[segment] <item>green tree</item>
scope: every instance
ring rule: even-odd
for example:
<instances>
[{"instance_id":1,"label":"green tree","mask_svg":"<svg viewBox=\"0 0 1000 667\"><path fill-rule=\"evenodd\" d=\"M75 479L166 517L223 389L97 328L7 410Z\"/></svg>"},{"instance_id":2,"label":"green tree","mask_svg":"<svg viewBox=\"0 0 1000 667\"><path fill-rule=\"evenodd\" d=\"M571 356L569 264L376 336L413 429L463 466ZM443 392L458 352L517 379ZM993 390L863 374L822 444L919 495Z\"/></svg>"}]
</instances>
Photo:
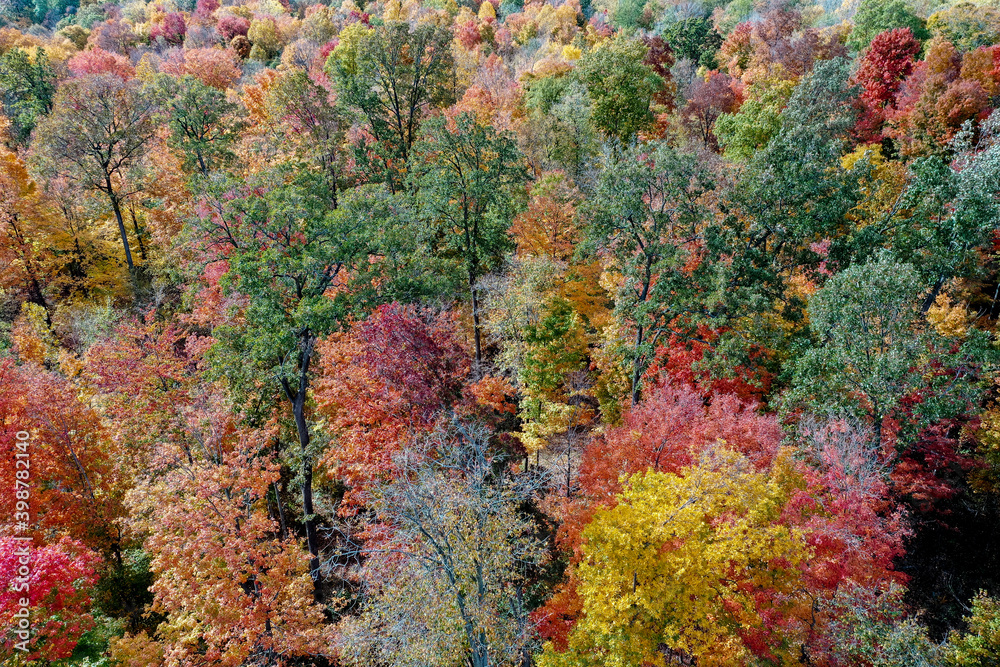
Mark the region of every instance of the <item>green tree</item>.
<instances>
[{"instance_id":1,"label":"green tree","mask_svg":"<svg viewBox=\"0 0 1000 667\"><path fill-rule=\"evenodd\" d=\"M326 188L331 196L331 207L338 208L339 177L342 165L341 145L344 137L345 123L341 112L331 101L330 92L311 78L307 72L295 69L282 73L269 91L267 101L272 116L281 119L278 141L294 146L298 158L308 165L318 167L326 180Z\"/></svg>"},{"instance_id":2,"label":"green tree","mask_svg":"<svg viewBox=\"0 0 1000 667\"><path fill-rule=\"evenodd\" d=\"M713 69L715 65L714 59L716 53L722 45L723 39L714 29L711 20L701 17L689 17L684 19L667 23L663 29L662 34L663 39L668 43L678 59L685 58L690 60L697 64Z\"/></svg>"},{"instance_id":3,"label":"green tree","mask_svg":"<svg viewBox=\"0 0 1000 667\"><path fill-rule=\"evenodd\" d=\"M953 632L946 647L947 664L952 667L995 667L1000 664L1000 601L986 595L986 591L981 591L972 601L971 614L965 619L968 624L968 629L965 633Z\"/></svg>"},{"instance_id":4,"label":"green tree","mask_svg":"<svg viewBox=\"0 0 1000 667\"><path fill-rule=\"evenodd\" d=\"M244 182L221 178L211 184L200 226L217 258L228 263L224 284L230 292L246 297L241 326L216 327L217 363L221 373L229 377L231 391L251 392L262 383L266 392L275 389L290 405L298 439L302 509L314 583L319 581L319 544L313 498L313 465L316 455L308 417L308 398L316 341L337 327L346 307L327 293L343 270L365 254L355 220L328 209L328 196L322 176L287 165L279 165Z\"/></svg>"},{"instance_id":5,"label":"green tree","mask_svg":"<svg viewBox=\"0 0 1000 667\"><path fill-rule=\"evenodd\" d=\"M602 43L584 55L577 66L577 77L586 85L592 106L592 122L606 136L627 144L640 131L651 126L654 120L650 105L654 96L664 85L663 79L644 63L648 50L647 45L637 39L620 36Z\"/></svg>"},{"instance_id":6,"label":"green tree","mask_svg":"<svg viewBox=\"0 0 1000 667\"><path fill-rule=\"evenodd\" d=\"M391 21L371 29L356 23L342 31L340 44L329 56L325 68L336 80L341 103L361 116L376 143L370 146L359 146L357 158L367 168L372 179L386 182L394 193L400 187L411 148L418 136L419 122L431 108L445 106L454 101L454 65L451 53L452 32L446 27L428 23L412 26L407 22Z\"/></svg>"},{"instance_id":7,"label":"green tree","mask_svg":"<svg viewBox=\"0 0 1000 667\"><path fill-rule=\"evenodd\" d=\"M238 115L239 106L227 100L224 92L207 85L192 75L185 75L179 79L163 73L156 77L153 88L160 101L160 107L171 134L168 143L184 155L184 167L190 172L196 170L204 176L228 162L232 157L231 147L243 125Z\"/></svg>"},{"instance_id":8,"label":"green tree","mask_svg":"<svg viewBox=\"0 0 1000 667\"><path fill-rule=\"evenodd\" d=\"M613 268L623 276L615 298L616 314L634 331L634 341L629 347L628 356L632 366L631 390L633 405L639 401L641 389L640 380L654 353L657 342L677 325L676 318L702 312L713 297L703 289L712 282L709 265L698 262L692 273L686 270L701 244L707 212L698 199L712 187L709 175L695 155L680 153L665 142L631 147L618 151L606 150L603 165L593 197L584 206L585 215L590 219L589 236L598 249L613 258Z\"/></svg>"},{"instance_id":9,"label":"green tree","mask_svg":"<svg viewBox=\"0 0 1000 667\"><path fill-rule=\"evenodd\" d=\"M845 412L867 418L879 443L884 419L898 412L906 398L923 394L924 400L913 407L904 435L911 435L923 425L963 412L981 396L980 375L983 365L991 363L989 336L984 332L972 328L961 347L950 340L943 340L922 321L920 306L926 285L911 265L897 262L886 252L866 264L855 264L829 279L825 286L811 298L808 309L810 326L818 343L792 363L792 388L785 397L788 407L804 404L816 411L832 413ZM901 421L908 417L899 413Z\"/></svg>"},{"instance_id":10,"label":"green tree","mask_svg":"<svg viewBox=\"0 0 1000 667\"><path fill-rule=\"evenodd\" d=\"M911 11L903 0L863 0L853 18L853 25L846 45L853 51L858 52L866 48L877 34L896 28L910 28L915 37L922 41L931 37L926 29L923 21Z\"/></svg>"},{"instance_id":11,"label":"green tree","mask_svg":"<svg viewBox=\"0 0 1000 667\"><path fill-rule=\"evenodd\" d=\"M816 63L815 69L796 86L779 118L779 129L763 148L754 153L732 187L726 191L724 215L711 232L709 261L719 270L719 303L715 308L723 326L741 325L722 336L709 357L729 366L755 346L785 354L790 330L803 320L805 303L789 286L789 280L797 273L817 274L825 258L815 251L813 244L831 241L829 258L841 259L846 253L838 244L846 229L846 215L860 200L857 175L840 167L839 159L854 119L850 104L854 92L847 84L852 64L844 58Z\"/></svg>"},{"instance_id":12,"label":"green tree","mask_svg":"<svg viewBox=\"0 0 1000 667\"><path fill-rule=\"evenodd\" d=\"M781 129L781 112L788 100L794 87L794 82L781 80L776 82L755 83L749 87L747 98L735 113L721 113L715 123L713 130L724 150L726 157L737 160L747 160L767 144Z\"/></svg>"},{"instance_id":13,"label":"green tree","mask_svg":"<svg viewBox=\"0 0 1000 667\"><path fill-rule=\"evenodd\" d=\"M498 267L512 244L507 232L524 194L523 185L528 180L528 174L513 136L489 126L480 124L471 113L460 113L452 120L440 116L424 122L422 139L413 147L410 163L409 185L416 191L420 215L436 233L439 254L452 258L463 265L471 295L474 326L476 363L482 362L480 307L478 280L486 273Z\"/></svg>"},{"instance_id":14,"label":"green tree","mask_svg":"<svg viewBox=\"0 0 1000 667\"><path fill-rule=\"evenodd\" d=\"M32 131L39 120L52 110L56 76L44 49L37 49L33 58L22 48L12 48L0 57L0 101L4 113L11 121L10 133L15 144L23 146L27 144Z\"/></svg>"}]
</instances>

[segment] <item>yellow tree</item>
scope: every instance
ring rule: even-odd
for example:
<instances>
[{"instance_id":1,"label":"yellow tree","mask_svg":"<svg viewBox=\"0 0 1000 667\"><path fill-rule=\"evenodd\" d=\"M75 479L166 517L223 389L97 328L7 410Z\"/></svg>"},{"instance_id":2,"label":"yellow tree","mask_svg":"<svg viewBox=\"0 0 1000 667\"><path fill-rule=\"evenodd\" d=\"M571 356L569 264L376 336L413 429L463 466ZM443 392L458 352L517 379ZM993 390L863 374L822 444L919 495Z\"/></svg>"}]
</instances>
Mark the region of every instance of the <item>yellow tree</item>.
<instances>
[{"instance_id":1,"label":"yellow tree","mask_svg":"<svg viewBox=\"0 0 1000 667\"><path fill-rule=\"evenodd\" d=\"M798 564L809 555L802 534L778 520L798 480L789 463L780 459L770 473L758 472L740 455L719 447L704 453L697 464L673 474L650 471L630 476L615 508L599 511L584 532L584 557L576 570L584 615L570 634L567 650L559 654L550 643L539 660L540 667L664 665L668 658L695 659L699 666L749 664L755 654L767 653L776 664L794 663L792 655L785 661L763 642L769 613L793 602Z\"/></svg>"}]
</instances>

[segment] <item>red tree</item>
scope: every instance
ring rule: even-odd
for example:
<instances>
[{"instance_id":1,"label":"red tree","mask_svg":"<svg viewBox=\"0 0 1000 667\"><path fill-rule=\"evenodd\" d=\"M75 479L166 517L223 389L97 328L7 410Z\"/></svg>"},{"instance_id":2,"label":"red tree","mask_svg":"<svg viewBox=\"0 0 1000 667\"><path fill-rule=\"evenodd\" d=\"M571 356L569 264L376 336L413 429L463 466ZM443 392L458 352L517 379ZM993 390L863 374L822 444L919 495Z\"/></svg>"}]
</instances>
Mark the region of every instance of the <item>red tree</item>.
<instances>
[{"instance_id":1,"label":"red tree","mask_svg":"<svg viewBox=\"0 0 1000 667\"><path fill-rule=\"evenodd\" d=\"M874 38L862 57L854 77L855 82L862 87L861 97L862 111L855 130L858 137L862 142L879 140L885 119L885 108L893 104L904 79L911 74L915 65L915 59L922 47L909 28L897 28L879 34Z\"/></svg>"},{"instance_id":2,"label":"red tree","mask_svg":"<svg viewBox=\"0 0 1000 667\"><path fill-rule=\"evenodd\" d=\"M369 318L356 324L347 332L334 335L317 345L321 358L315 394L318 413L323 416L339 445L328 450L323 463L348 481L359 483L383 476L392 470L394 456L409 436L432 427L442 409L459 401L470 364L455 319L447 314L434 314L396 304L378 307Z\"/></svg>"}]
</instances>

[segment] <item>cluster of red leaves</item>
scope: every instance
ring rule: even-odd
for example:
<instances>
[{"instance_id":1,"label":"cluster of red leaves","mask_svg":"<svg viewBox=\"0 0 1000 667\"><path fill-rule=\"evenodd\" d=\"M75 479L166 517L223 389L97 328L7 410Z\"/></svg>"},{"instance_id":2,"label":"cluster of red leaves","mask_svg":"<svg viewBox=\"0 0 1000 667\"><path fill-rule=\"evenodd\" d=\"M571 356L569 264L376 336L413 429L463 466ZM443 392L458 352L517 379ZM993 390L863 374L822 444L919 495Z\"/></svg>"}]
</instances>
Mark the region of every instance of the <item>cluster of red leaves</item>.
<instances>
[{"instance_id":1,"label":"cluster of red leaves","mask_svg":"<svg viewBox=\"0 0 1000 667\"><path fill-rule=\"evenodd\" d=\"M183 13L178 12L172 12L165 15L162 21L154 24L150 31L150 38L154 40L161 38L169 44L174 45L179 45L183 43L187 28Z\"/></svg>"},{"instance_id":2,"label":"cluster of red leaves","mask_svg":"<svg viewBox=\"0 0 1000 667\"><path fill-rule=\"evenodd\" d=\"M22 578L19 570L23 565L25 542L11 537L0 537L0 623L5 630L0 639L0 655L12 660L19 656L29 662L36 661L43 663L69 658L82 634L94 627L89 590L96 582L95 568L101 560L95 553L76 541L64 537L48 545L28 547L28 576ZM30 618L31 636L27 644L29 650L26 654L13 647L15 643L22 641L11 629L18 627L19 618L14 616L20 611L22 599L27 599ZM25 582L29 588L26 592L18 590Z\"/></svg>"},{"instance_id":3,"label":"cluster of red leaves","mask_svg":"<svg viewBox=\"0 0 1000 667\"><path fill-rule=\"evenodd\" d=\"M666 379L675 383L701 388L705 394L732 394L744 400L758 401L769 393L774 374L761 365L753 367L738 366L729 377L713 377L709 369L697 369L697 364L702 361L723 332L702 326L697 330L697 338L681 337L673 333L664 345L659 346L654 360L646 374L647 381L657 382ZM764 361L767 353L764 349L755 349L751 355L753 361Z\"/></svg>"},{"instance_id":4,"label":"cluster of red leaves","mask_svg":"<svg viewBox=\"0 0 1000 667\"><path fill-rule=\"evenodd\" d=\"M35 537L40 540L51 534L67 535L96 550L107 552L114 550L121 540L116 521L124 515L121 499L130 482L126 471L115 465L115 445L109 438L96 413L79 397L77 388L64 377L33 363L16 366L9 359L0 363L0 414L4 415L0 437L0 484L5 489L14 489L16 470L14 464L18 431L28 431L29 476L31 488L31 522L37 530ZM12 492L0 494L0 512L3 517L13 517L17 500Z\"/></svg>"},{"instance_id":5,"label":"cluster of red leaves","mask_svg":"<svg viewBox=\"0 0 1000 667\"><path fill-rule=\"evenodd\" d=\"M395 304L378 307L366 320L357 323L347 332L335 334L317 345L320 355L320 375L316 382L315 396L318 414L323 417L336 442L321 462L332 472L353 484L382 478L394 469L393 458L404 442L415 434L429 430L444 409L459 401L470 367L470 360L460 337L458 324L452 315L433 313Z\"/></svg>"},{"instance_id":6,"label":"cluster of red leaves","mask_svg":"<svg viewBox=\"0 0 1000 667\"><path fill-rule=\"evenodd\" d=\"M887 127L885 133L899 143L901 152L906 155L918 155L938 149L948 143L968 120L985 118L991 108L990 98L1000 84L997 73L995 52L983 49L961 55L951 43L943 40L934 40L931 45L924 60L917 64L898 92L895 106L886 109Z\"/></svg>"},{"instance_id":7,"label":"cluster of red leaves","mask_svg":"<svg viewBox=\"0 0 1000 667\"><path fill-rule=\"evenodd\" d=\"M921 47L920 43L913 35L909 28L897 28L877 35L863 55L853 79L863 89L859 99L862 109L855 130L857 138L862 142L876 141L880 138L885 119L885 108L893 104L902 83L912 72Z\"/></svg>"},{"instance_id":8,"label":"cluster of red leaves","mask_svg":"<svg viewBox=\"0 0 1000 667\"><path fill-rule=\"evenodd\" d=\"M90 74L108 74L116 76L124 80L132 79L135 75L135 68L127 57L98 47L76 53L67 63L67 67L74 76L84 76Z\"/></svg>"}]
</instances>

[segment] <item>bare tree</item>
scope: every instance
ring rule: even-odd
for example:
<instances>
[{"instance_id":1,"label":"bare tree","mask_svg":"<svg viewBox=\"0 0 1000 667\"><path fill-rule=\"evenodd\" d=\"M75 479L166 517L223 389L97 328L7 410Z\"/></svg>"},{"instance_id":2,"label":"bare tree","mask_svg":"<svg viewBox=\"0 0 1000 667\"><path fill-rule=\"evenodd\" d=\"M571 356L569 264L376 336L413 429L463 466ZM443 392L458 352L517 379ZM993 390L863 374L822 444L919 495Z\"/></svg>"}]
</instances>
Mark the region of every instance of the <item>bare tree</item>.
<instances>
[{"instance_id":1,"label":"bare tree","mask_svg":"<svg viewBox=\"0 0 1000 667\"><path fill-rule=\"evenodd\" d=\"M368 560L365 567L367 595L361 615L345 622L343 656L348 664L443 665L467 664L472 667L521 664L533 633L522 600L527 569L540 562L543 552L541 541L533 535L533 525L520 508L536 494L544 480L535 475L515 473L515 467L488 452L488 434L477 427L454 423L402 453L400 477L371 491L369 505L379 519L366 549Z\"/></svg>"}]
</instances>

